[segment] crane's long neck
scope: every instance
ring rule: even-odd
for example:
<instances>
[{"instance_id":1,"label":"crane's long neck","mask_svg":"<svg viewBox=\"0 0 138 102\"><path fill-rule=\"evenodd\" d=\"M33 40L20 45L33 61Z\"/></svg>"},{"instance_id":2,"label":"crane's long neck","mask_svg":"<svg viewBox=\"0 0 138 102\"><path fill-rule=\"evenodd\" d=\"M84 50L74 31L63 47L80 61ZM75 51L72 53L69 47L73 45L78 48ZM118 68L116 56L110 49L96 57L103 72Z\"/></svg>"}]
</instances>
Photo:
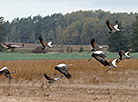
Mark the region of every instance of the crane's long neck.
<instances>
[{"instance_id":1,"label":"crane's long neck","mask_svg":"<svg viewBox=\"0 0 138 102\"><path fill-rule=\"evenodd\" d=\"M132 55L132 56L129 57L131 58L136 57L134 56L136 55Z\"/></svg>"},{"instance_id":2,"label":"crane's long neck","mask_svg":"<svg viewBox=\"0 0 138 102\"><path fill-rule=\"evenodd\" d=\"M15 71L11 72L10 73L10 74L15 73L17 72Z\"/></svg>"},{"instance_id":3,"label":"crane's long neck","mask_svg":"<svg viewBox=\"0 0 138 102\"><path fill-rule=\"evenodd\" d=\"M108 48L108 46L104 46L103 48Z\"/></svg>"},{"instance_id":4,"label":"crane's long neck","mask_svg":"<svg viewBox=\"0 0 138 102\"><path fill-rule=\"evenodd\" d=\"M68 66L72 66L74 64L68 64L70 65L66 65Z\"/></svg>"}]
</instances>

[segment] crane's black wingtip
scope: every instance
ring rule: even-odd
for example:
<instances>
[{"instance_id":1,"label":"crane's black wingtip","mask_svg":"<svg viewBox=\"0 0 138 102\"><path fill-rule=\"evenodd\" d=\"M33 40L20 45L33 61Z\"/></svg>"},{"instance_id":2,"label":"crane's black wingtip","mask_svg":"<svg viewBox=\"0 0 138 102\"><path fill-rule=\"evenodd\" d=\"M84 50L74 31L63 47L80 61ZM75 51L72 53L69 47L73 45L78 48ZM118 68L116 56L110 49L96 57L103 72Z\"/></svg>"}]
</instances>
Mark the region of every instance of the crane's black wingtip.
<instances>
[{"instance_id":1,"label":"crane's black wingtip","mask_svg":"<svg viewBox=\"0 0 138 102\"><path fill-rule=\"evenodd\" d=\"M95 38L91 38L91 41L95 41Z\"/></svg>"},{"instance_id":2,"label":"crane's black wingtip","mask_svg":"<svg viewBox=\"0 0 138 102\"><path fill-rule=\"evenodd\" d=\"M42 74L45 76L46 74L47 73Z\"/></svg>"},{"instance_id":3,"label":"crane's black wingtip","mask_svg":"<svg viewBox=\"0 0 138 102\"><path fill-rule=\"evenodd\" d=\"M72 77L69 73L66 77L68 78L66 79L70 79Z\"/></svg>"},{"instance_id":4,"label":"crane's black wingtip","mask_svg":"<svg viewBox=\"0 0 138 102\"><path fill-rule=\"evenodd\" d=\"M109 23L109 20L106 20L105 23Z\"/></svg>"},{"instance_id":5,"label":"crane's black wingtip","mask_svg":"<svg viewBox=\"0 0 138 102\"><path fill-rule=\"evenodd\" d=\"M41 34L38 38L38 39L42 39L42 38Z\"/></svg>"}]
</instances>

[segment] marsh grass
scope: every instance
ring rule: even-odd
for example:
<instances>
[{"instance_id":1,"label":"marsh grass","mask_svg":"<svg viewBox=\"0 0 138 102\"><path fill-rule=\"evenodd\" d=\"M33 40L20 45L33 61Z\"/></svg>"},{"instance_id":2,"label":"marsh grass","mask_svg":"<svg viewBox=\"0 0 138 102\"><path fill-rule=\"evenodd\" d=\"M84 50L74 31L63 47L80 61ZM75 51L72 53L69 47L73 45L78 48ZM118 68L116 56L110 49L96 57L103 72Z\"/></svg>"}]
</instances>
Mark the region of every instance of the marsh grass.
<instances>
[{"instance_id":1,"label":"marsh grass","mask_svg":"<svg viewBox=\"0 0 138 102\"><path fill-rule=\"evenodd\" d=\"M137 82L138 72L138 59L130 59L128 60L126 59L120 62L118 65L122 65L122 67L116 68L111 69L109 72L105 73L105 71L110 67L105 67L99 63L99 62L94 59L93 59L90 61L89 61L85 59L78 59L74 60L70 59L68 60L40 60L22 61L0 61L0 68L7 66L11 72L12 71L14 70L18 72L17 73L13 73L12 76L14 78L12 82L18 83L21 82L22 84L21 80L27 80L28 84L30 82L35 83L39 82L43 83L46 79L43 77L43 73L47 73L50 76L54 77L55 70L54 69L57 64L64 63L68 65L69 64L73 64L73 66L69 66L68 69L69 73L71 73L72 77L71 79L66 79L64 76L63 79L59 82L63 84L66 83L79 83L77 84L82 83L86 84L93 83L95 84L100 83L107 83L105 82L116 83L133 82ZM0 81L10 81L4 77L6 76L0 76ZM61 73L58 72L56 77L62 76L61 75ZM113 59L109 59L107 60L111 60Z\"/></svg>"}]
</instances>

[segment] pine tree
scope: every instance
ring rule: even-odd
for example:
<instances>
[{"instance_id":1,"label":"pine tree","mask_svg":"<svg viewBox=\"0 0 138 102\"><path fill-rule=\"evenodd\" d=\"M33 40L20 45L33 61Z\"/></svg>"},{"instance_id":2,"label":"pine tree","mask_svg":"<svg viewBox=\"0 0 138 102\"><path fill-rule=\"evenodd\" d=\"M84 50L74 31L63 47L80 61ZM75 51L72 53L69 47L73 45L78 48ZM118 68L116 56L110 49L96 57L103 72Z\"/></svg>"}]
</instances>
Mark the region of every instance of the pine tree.
<instances>
[{"instance_id":1,"label":"pine tree","mask_svg":"<svg viewBox=\"0 0 138 102\"><path fill-rule=\"evenodd\" d=\"M6 24L3 17L0 17L0 52L5 50L4 49L4 48L1 43L3 43L3 45L5 40L6 34Z\"/></svg>"},{"instance_id":2,"label":"pine tree","mask_svg":"<svg viewBox=\"0 0 138 102\"><path fill-rule=\"evenodd\" d=\"M110 37L108 38L109 42L109 49L108 50L112 52L117 52L123 50L128 51L128 48L129 42L127 38L123 33L124 32L117 32L108 36Z\"/></svg>"},{"instance_id":3,"label":"pine tree","mask_svg":"<svg viewBox=\"0 0 138 102\"><path fill-rule=\"evenodd\" d=\"M138 16L136 16L136 20L137 21L133 22L132 27L132 32L130 36L130 46L133 52L138 52Z\"/></svg>"}]
</instances>

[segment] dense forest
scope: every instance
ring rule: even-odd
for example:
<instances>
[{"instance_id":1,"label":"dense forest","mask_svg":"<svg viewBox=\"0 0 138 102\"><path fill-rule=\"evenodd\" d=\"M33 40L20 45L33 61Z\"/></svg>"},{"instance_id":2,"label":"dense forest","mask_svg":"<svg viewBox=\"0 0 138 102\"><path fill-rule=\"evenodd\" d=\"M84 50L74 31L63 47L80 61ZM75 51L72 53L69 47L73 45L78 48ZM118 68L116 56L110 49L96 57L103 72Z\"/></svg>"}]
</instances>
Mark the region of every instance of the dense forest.
<instances>
[{"instance_id":1,"label":"dense forest","mask_svg":"<svg viewBox=\"0 0 138 102\"><path fill-rule=\"evenodd\" d=\"M138 14L131 12L130 14L126 13L113 13L101 10L97 10L93 11L94 10L85 11L81 11L80 9L80 11L69 13L62 15L61 13L49 15L44 17L40 15L34 16L35 17L30 16L26 18L15 18L10 22L6 21L7 27L7 34L6 41L9 42L31 43L39 43L38 38L39 35L42 35L43 39L47 41L51 38L53 39L53 43L58 44L89 44L89 41L91 37L95 38L97 43L102 45L106 44L110 44L107 36L105 36L108 32L109 30L104 22L108 19L112 25L117 19L119 23L125 30L124 35L128 38L129 38L131 33L132 23L136 20L135 16Z\"/></svg>"}]
</instances>

